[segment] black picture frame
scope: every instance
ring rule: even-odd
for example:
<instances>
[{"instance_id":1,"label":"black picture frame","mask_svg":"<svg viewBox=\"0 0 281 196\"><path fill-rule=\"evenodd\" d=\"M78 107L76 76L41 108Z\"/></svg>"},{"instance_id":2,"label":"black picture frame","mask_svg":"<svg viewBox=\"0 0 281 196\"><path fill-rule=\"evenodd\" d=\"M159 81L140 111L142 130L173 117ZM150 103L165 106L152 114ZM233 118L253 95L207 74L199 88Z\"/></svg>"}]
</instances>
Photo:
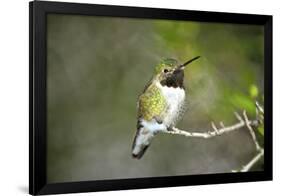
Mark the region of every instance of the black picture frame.
<instances>
[{"instance_id":1,"label":"black picture frame","mask_svg":"<svg viewBox=\"0 0 281 196\"><path fill-rule=\"evenodd\" d=\"M30 74L29 115L29 193L33 195L42 194L72 193L98 191L118 190L131 189L196 185L258 181L272 180L272 77L272 16L268 15L262 15L242 14L211 12L148 8L85 4L54 2L33 1L29 3L29 43L29 58L30 62L29 73ZM266 131L264 137L264 171L240 173L209 174L199 175L177 176L143 178L131 179L109 180L88 181L48 184L46 180L46 125L46 103L47 99L46 88L46 17L47 13L89 15L98 16L110 16L136 18L144 18L197 21L230 23L245 24L256 24L264 26L264 57L265 69L264 73L265 83L265 103L264 107L265 111L265 125Z\"/></svg>"}]
</instances>

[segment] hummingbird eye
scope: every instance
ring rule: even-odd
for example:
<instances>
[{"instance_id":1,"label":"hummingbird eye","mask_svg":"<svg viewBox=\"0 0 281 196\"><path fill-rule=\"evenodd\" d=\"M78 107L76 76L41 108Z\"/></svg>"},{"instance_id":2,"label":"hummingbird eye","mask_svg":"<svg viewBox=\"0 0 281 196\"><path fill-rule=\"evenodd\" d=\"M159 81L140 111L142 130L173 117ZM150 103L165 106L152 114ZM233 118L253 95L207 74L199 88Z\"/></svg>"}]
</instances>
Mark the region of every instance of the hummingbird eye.
<instances>
[{"instance_id":1,"label":"hummingbird eye","mask_svg":"<svg viewBox=\"0 0 281 196\"><path fill-rule=\"evenodd\" d=\"M164 69L164 73L167 73L168 71L168 69Z\"/></svg>"}]
</instances>

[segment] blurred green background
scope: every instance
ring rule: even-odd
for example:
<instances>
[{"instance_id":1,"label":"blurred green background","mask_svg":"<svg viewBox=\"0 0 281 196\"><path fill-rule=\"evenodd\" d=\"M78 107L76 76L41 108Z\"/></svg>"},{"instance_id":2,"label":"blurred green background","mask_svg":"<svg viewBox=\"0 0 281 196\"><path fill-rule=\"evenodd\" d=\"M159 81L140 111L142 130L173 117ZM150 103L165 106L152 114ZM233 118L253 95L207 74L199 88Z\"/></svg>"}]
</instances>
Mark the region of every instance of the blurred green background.
<instances>
[{"instance_id":1,"label":"blurred green background","mask_svg":"<svg viewBox=\"0 0 281 196\"><path fill-rule=\"evenodd\" d=\"M158 176L163 176L230 172L235 169L239 169L255 155L254 145L247 130L242 129L232 133L208 140L185 138L181 136L161 135L155 137L149 149L141 160L131 159L131 147L136 128L136 102L139 95L152 75L154 67L162 58L171 57L183 62L200 54L200 59L189 66L185 71L185 84L187 92L187 110L182 121L178 124L178 128L193 131L204 131L209 130L211 121L218 123L222 120L226 126L238 121L234 118L233 111L241 112L245 108L250 117L254 119L255 111L254 100L263 101L264 77L264 56L263 27L256 25L246 25L215 23L138 19L48 14L47 19L47 172L48 182L61 182L91 180L132 178ZM263 164L259 163L253 170L263 170ZM262 139L263 128L259 133Z\"/></svg>"}]
</instances>

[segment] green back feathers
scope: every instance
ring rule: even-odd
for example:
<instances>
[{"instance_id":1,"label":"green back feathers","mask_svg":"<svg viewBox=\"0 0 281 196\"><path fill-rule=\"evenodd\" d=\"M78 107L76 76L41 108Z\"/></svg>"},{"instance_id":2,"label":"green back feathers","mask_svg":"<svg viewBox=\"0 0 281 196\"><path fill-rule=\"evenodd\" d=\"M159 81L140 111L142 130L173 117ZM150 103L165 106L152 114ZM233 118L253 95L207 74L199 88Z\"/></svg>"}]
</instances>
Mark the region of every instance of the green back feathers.
<instances>
[{"instance_id":1,"label":"green back feathers","mask_svg":"<svg viewBox=\"0 0 281 196\"><path fill-rule=\"evenodd\" d=\"M176 67L178 64L177 60L170 58L169 58L162 60L157 66L156 64L155 70L156 74L158 74L162 72L162 70Z\"/></svg>"}]
</instances>

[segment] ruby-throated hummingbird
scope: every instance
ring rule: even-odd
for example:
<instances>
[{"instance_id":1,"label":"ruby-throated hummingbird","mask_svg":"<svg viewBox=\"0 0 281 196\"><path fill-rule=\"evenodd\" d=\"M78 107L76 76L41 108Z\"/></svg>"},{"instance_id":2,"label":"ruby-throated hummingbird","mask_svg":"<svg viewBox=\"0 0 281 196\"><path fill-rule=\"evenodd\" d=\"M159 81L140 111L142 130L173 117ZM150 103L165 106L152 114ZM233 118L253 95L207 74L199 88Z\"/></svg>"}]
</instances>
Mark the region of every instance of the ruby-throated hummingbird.
<instances>
[{"instance_id":1,"label":"ruby-throated hummingbird","mask_svg":"<svg viewBox=\"0 0 281 196\"><path fill-rule=\"evenodd\" d=\"M184 111L185 96L184 79L184 69L187 65L200 57L199 55L183 64L179 64L175 59L166 59L160 62L155 68L153 77L150 81L146 86L143 92L138 99L138 114L137 129L136 134L134 138L132 149L132 154L133 158L140 159L143 155L146 150L149 146L153 138L158 132L163 131L169 131L177 122L181 117Z\"/></svg>"}]
</instances>

